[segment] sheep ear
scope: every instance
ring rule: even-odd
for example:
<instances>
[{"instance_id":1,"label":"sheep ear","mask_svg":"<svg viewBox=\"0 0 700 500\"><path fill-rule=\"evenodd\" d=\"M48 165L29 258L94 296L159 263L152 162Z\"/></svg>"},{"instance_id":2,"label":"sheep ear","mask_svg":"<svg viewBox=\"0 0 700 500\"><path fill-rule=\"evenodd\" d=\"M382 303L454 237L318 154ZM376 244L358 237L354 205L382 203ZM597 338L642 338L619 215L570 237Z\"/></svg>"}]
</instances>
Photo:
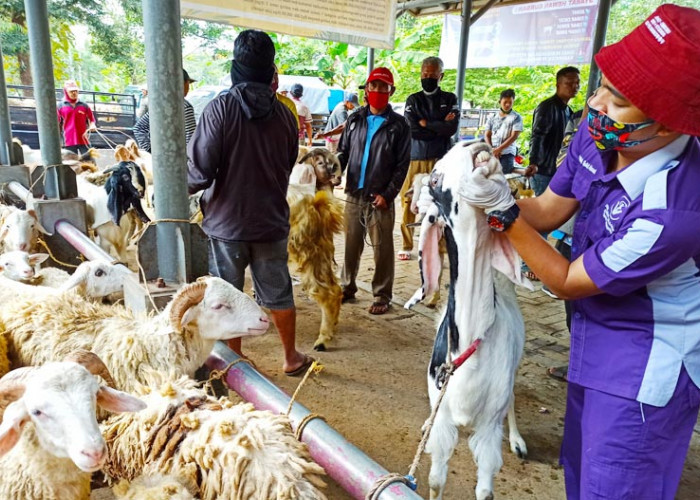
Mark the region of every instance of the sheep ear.
<instances>
[{"instance_id":1,"label":"sheep ear","mask_svg":"<svg viewBox=\"0 0 700 500\"><path fill-rule=\"evenodd\" d=\"M183 327L187 325L191 322L195 320L196 312L195 313L196 305L194 305L188 309L187 310L182 317L182 318L180 322L180 327Z\"/></svg>"},{"instance_id":2,"label":"sheep ear","mask_svg":"<svg viewBox=\"0 0 700 500\"><path fill-rule=\"evenodd\" d=\"M49 254L45 253L35 253L30 255L29 256L29 262L32 266L43 263L45 261L49 258Z\"/></svg>"},{"instance_id":3,"label":"sheep ear","mask_svg":"<svg viewBox=\"0 0 700 500\"><path fill-rule=\"evenodd\" d=\"M109 411L118 413L139 411L143 409L147 406L143 401L127 393L113 389L105 385L101 385L97 393L97 404L102 408Z\"/></svg>"},{"instance_id":4,"label":"sheep ear","mask_svg":"<svg viewBox=\"0 0 700 500\"><path fill-rule=\"evenodd\" d=\"M9 404L4 413L2 423L0 426L0 458L8 452L14 447L21 437L23 426L29 420L29 416L23 401L21 400Z\"/></svg>"},{"instance_id":5,"label":"sheep ear","mask_svg":"<svg viewBox=\"0 0 700 500\"><path fill-rule=\"evenodd\" d=\"M505 235L497 233L492 233L492 242L491 251L492 267L506 276L510 281L533 292L534 287L530 281L524 276L521 270L521 258L515 249Z\"/></svg>"}]
</instances>

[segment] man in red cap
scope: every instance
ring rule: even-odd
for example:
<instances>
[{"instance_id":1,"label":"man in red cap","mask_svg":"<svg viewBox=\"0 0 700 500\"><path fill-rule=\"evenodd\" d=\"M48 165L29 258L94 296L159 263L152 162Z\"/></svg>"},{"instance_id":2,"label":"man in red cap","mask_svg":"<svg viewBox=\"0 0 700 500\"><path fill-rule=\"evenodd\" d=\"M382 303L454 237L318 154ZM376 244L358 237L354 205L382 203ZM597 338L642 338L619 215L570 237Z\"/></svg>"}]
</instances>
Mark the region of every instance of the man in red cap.
<instances>
[{"instance_id":1,"label":"man in red cap","mask_svg":"<svg viewBox=\"0 0 700 500\"><path fill-rule=\"evenodd\" d=\"M75 153L80 154L88 153L89 143L87 132L96 130L96 122L92 111L87 104L79 100L79 88L75 80L69 80L65 82L63 90L64 96L64 100L57 110L59 125L63 132L65 148Z\"/></svg>"},{"instance_id":2,"label":"man in red cap","mask_svg":"<svg viewBox=\"0 0 700 500\"><path fill-rule=\"evenodd\" d=\"M390 70L384 67L378 67L371 72L363 86L368 104L348 117L338 144L338 157L345 172L347 168L345 213L346 229L345 256L341 279L343 290L343 301L353 300L357 291L356 278L367 232L370 237L374 252L375 268L372 284L374 300L369 310L370 314L383 314L387 312L392 296L394 273L394 256L393 231L395 219L394 202L405 178L410 160L410 129L403 117L394 112L388 102L395 90L393 76Z\"/></svg>"},{"instance_id":3,"label":"man in red cap","mask_svg":"<svg viewBox=\"0 0 700 500\"><path fill-rule=\"evenodd\" d=\"M481 167L466 176L461 195L469 204L485 209L490 227L503 232L534 272L558 296L572 301L571 346L567 406L561 457L568 499L674 499L700 404L700 198L696 192L700 181L700 65L700 11L665 3L622 41L602 49L595 58L602 73L602 84L588 102L587 127L580 127L569 148L569 153L542 196L515 202L502 175L489 177ZM538 235L555 229L577 211L570 263ZM421 206L430 195L422 191Z\"/></svg>"}]
</instances>

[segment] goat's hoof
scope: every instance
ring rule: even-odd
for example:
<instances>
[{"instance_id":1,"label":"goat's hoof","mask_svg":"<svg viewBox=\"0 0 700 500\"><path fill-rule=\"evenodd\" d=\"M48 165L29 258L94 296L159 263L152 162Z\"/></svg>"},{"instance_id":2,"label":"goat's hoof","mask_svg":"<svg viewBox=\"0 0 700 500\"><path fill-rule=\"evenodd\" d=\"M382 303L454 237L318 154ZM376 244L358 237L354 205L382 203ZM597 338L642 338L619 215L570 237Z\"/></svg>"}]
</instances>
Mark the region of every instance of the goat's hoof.
<instances>
[{"instance_id":1,"label":"goat's hoof","mask_svg":"<svg viewBox=\"0 0 700 500\"><path fill-rule=\"evenodd\" d=\"M317 345L314 345L314 350L324 352L322 351L326 351L326 347L324 343L321 343Z\"/></svg>"},{"instance_id":2,"label":"goat's hoof","mask_svg":"<svg viewBox=\"0 0 700 500\"><path fill-rule=\"evenodd\" d=\"M528 452L527 447L523 439L519 438L520 439L513 439L510 444L512 453L516 455L519 459L526 459Z\"/></svg>"},{"instance_id":3,"label":"goat's hoof","mask_svg":"<svg viewBox=\"0 0 700 500\"><path fill-rule=\"evenodd\" d=\"M476 499L479 500L492 500L494 499L493 492L490 490L482 490L476 492Z\"/></svg>"}]
</instances>

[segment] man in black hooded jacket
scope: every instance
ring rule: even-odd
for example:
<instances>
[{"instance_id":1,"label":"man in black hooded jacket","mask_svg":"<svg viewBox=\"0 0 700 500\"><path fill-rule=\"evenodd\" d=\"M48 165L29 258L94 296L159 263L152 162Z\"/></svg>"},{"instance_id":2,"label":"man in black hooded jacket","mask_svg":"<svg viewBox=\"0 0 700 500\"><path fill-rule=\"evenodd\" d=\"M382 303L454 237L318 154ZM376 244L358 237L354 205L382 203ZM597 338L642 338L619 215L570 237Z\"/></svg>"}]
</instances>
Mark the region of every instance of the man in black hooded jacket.
<instances>
[{"instance_id":1,"label":"man in black hooded jacket","mask_svg":"<svg viewBox=\"0 0 700 500\"><path fill-rule=\"evenodd\" d=\"M227 280L239 289L243 288L246 267L250 266L258 303L268 308L281 337L285 355L284 370L287 375L301 375L313 360L295 349L295 325L296 315L287 259L287 240L289 233L289 209L286 199L289 177L298 153L297 124L292 112L279 102L271 86L275 70L274 62L275 50L271 38L262 31L246 30L239 34L234 43L234 58L231 69L232 87L212 101L203 111L197 128L188 145L188 186L190 194L204 189L201 204L203 219L202 227L209 238L209 267L212 274ZM229 340L229 346L240 354L240 339Z\"/></svg>"}]
</instances>

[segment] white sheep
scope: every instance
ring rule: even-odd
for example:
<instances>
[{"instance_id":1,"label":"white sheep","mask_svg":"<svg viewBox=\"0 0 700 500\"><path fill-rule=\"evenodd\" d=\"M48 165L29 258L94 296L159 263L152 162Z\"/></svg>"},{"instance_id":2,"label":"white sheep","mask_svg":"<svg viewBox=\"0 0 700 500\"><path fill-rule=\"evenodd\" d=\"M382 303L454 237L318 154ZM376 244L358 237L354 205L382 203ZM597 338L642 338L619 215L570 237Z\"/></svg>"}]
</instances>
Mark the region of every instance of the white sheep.
<instances>
[{"instance_id":1,"label":"white sheep","mask_svg":"<svg viewBox=\"0 0 700 500\"><path fill-rule=\"evenodd\" d=\"M49 255L45 254L30 254L17 252L6 252L0 256L0 300L4 302L10 301L19 297L34 298L62 294L75 288L79 295L88 298L101 298L122 292L125 280L131 278L136 279L136 275L121 264L115 264L98 261L88 261L81 263L71 275L60 269L51 267L43 268L37 273L34 266L44 260Z\"/></svg>"},{"instance_id":2,"label":"white sheep","mask_svg":"<svg viewBox=\"0 0 700 500\"><path fill-rule=\"evenodd\" d=\"M60 358L77 349L88 349L97 354L109 368L120 389L132 390L138 382L144 383L144 370L149 368L192 377L208 356L216 340L264 334L270 321L254 300L220 278L207 277L182 287L162 312L154 316L136 316L122 306L116 305L111 306L82 300L66 301L63 296L49 295L38 300L28 299L11 301L0 309L0 334L4 331L8 338L10 357L14 364L33 365Z\"/></svg>"},{"instance_id":3,"label":"white sheep","mask_svg":"<svg viewBox=\"0 0 700 500\"><path fill-rule=\"evenodd\" d=\"M453 147L436 165L430 177L429 188L434 201L423 219L420 238L420 258L423 286L414 296L414 300L422 298L435 289L440 266L437 241L443 227L450 264L450 285L448 301L438 329L428 373L428 383L431 406L436 404L441 367L446 362L449 335L452 359L458 358L477 339L482 340L474 355L455 371L451 378L428 440L426 450L433 456L429 478L431 499L441 499L448 472L447 464L458 441L458 426L469 426L473 431L468 443L478 467L476 493L477 500L493 499L493 478L502 465L501 446L504 416L508 415L510 448L521 457L527 454L526 444L518 432L515 421L513 387L524 344L524 324L512 282L532 287L521 275L519 257L506 238L490 230L483 211L470 206L460 199L460 187L470 180L469 174L475 166L486 166L492 176L502 175L499 161L491 155L490 147L482 143L474 144L461 143Z\"/></svg>"},{"instance_id":4,"label":"white sheep","mask_svg":"<svg viewBox=\"0 0 700 500\"><path fill-rule=\"evenodd\" d=\"M109 455L103 470L111 479L130 479L144 473L149 474L160 473L174 476L195 488L196 497L205 500L236 500L240 499L263 500L324 500L323 469L311 460L306 446L295 438L286 417L265 411L256 411L251 404L233 404L224 398L217 401L194 387L194 381L183 378L176 380L168 379L160 374L152 374L151 387L136 389L147 405L146 409L130 418L111 417L100 425L108 445Z\"/></svg>"},{"instance_id":5,"label":"white sheep","mask_svg":"<svg viewBox=\"0 0 700 500\"><path fill-rule=\"evenodd\" d=\"M9 373L0 380L0 415L4 409L0 430L0 498L7 499L37 500L54 499L88 500L90 496L90 475L102 466L107 454L105 444L96 420L96 405L110 411L138 411L146 406L138 399L99 383L93 373L109 380L109 375L99 359L89 353L81 353L72 360L48 363L40 367L26 367Z\"/></svg>"},{"instance_id":6,"label":"white sheep","mask_svg":"<svg viewBox=\"0 0 700 500\"><path fill-rule=\"evenodd\" d=\"M12 206L0 205L0 250L11 251L16 250L27 251L31 251L35 248L39 234L47 232L41 226L38 221L37 216L34 210L22 210Z\"/></svg>"}]
</instances>

